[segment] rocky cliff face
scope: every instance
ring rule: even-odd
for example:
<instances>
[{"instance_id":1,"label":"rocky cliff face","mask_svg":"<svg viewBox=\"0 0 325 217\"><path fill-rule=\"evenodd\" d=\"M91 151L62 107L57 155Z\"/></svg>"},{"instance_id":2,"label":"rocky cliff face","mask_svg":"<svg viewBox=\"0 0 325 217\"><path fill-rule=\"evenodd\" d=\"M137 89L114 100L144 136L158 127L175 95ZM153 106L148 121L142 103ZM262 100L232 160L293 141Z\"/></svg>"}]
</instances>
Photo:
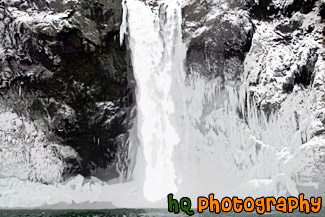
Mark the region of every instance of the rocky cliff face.
<instances>
[{"instance_id":1,"label":"rocky cliff face","mask_svg":"<svg viewBox=\"0 0 325 217\"><path fill-rule=\"evenodd\" d=\"M120 46L119 37L119 32L122 16L122 9L121 2L116 0L107 1L49 0L36 1L32 0L22 1L0 1L0 66L1 70L0 85L1 100L0 111L1 126L0 131L0 165L0 177L14 177L47 183L61 181L65 178L75 174L90 175L106 180L115 178L120 176L126 168L128 130L130 126L129 121L133 104L133 93L132 79L129 75L130 70L126 47Z\"/></svg>"},{"instance_id":2,"label":"rocky cliff face","mask_svg":"<svg viewBox=\"0 0 325 217\"><path fill-rule=\"evenodd\" d=\"M237 115L236 132L224 132L226 141L233 141L245 133L243 141L230 144L229 152L233 152L227 160L228 166L234 171L245 174L245 179L254 186L267 185L267 189L275 189L265 194L292 195L302 192L308 195L325 195L325 126L324 117L325 101L324 78L325 74L324 47L324 2L312 0L304 1L296 0L279 1L275 0L245 1L223 1L189 0L183 9L184 17L184 39L188 45L186 65L188 74L198 74L210 83L217 81L221 83L221 88L227 92L227 100L236 107ZM209 125L214 131L206 132L207 136L213 134L214 139L220 137L220 133L225 130L215 126L220 125L220 121ZM214 113L209 110L202 114L199 120L205 120ZM243 155L248 156L246 161ZM259 193L264 192L263 187Z\"/></svg>"}]
</instances>

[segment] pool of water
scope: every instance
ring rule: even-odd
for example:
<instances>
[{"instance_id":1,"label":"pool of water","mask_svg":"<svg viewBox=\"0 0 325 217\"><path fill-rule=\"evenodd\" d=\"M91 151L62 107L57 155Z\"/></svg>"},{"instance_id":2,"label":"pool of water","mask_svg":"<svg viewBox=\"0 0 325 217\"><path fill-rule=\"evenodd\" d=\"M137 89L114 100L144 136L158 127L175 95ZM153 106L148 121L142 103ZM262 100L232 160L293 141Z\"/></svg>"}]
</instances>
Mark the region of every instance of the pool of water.
<instances>
[{"instance_id":1,"label":"pool of water","mask_svg":"<svg viewBox=\"0 0 325 217\"><path fill-rule=\"evenodd\" d=\"M177 216L182 217L187 215L183 213L177 214L169 213L165 210L153 209L118 209L114 210L0 210L0 217L26 217L24 216L32 217L157 217L166 217ZM225 213L217 214L208 212L200 214L196 214L193 216L212 217L212 216L219 217L256 217L260 216L279 217L300 217L304 216L313 217L325 217L325 209L316 214L314 213L306 214L297 212L290 214L285 214L276 212L268 213L263 215L259 215L255 213Z\"/></svg>"}]
</instances>

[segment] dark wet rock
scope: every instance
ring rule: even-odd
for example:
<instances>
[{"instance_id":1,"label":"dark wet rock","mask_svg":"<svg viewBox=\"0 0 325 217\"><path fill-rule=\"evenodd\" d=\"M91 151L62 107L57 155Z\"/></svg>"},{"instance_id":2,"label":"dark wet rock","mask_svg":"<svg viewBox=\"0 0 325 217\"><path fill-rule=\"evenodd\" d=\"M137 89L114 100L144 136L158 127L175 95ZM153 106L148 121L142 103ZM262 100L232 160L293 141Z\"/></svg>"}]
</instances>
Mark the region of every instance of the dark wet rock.
<instances>
[{"instance_id":1,"label":"dark wet rock","mask_svg":"<svg viewBox=\"0 0 325 217\"><path fill-rule=\"evenodd\" d=\"M325 17L325 3L323 3L325 2L321 3L320 7L319 14L324 21Z\"/></svg>"},{"instance_id":2,"label":"dark wet rock","mask_svg":"<svg viewBox=\"0 0 325 217\"><path fill-rule=\"evenodd\" d=\"M31 0L27 1L1 1L0 8L1 28L0 32L1 44L0 65L1 69L0 88L2 98L1 102L18 114L36 123L38 130L45 133L48 140L57 144L72 147L79 155L63 159L66 165L62 174L65 178L75 174L92 175L103 178L99 171L106 170L105 179L110 179L118 177L121 170L125 169L127 157L124 153L127 148L127 138L133 104L133 88L130 84L129 73L131 73L126 46L119 46L119 27L122 21L122 7L120 1L61 1L38 1Z\"/></svg>"},{"instance_id":3,"label":"dark wet rock","mask_svg":"<svg viewBox=\"0 0 325 217\"><path fill-rule=\"evenodd\" d=\"M306 14L312 11L312 10L315 6L315 4L316 0L302 0L304 1L298 0L296 0L286 8L285 14L290 15L291 15L296 12L300 11L301 13Z\"/></svg>"},{"instance_id":4,"label":"dark wet rock","mask_svg":"<svg viewBox=\"0 0 325 217\"><path fill-rule=\"evenodd\" d=\"M183 9L184 19L184 37L188 45L187 60L187 73L197 73L205 77L208 84L215 84L221 80L228 90L221 93L229 91L230 105L234 96L232 90L239 95L241 105L235 109L238 119L244 123L259 141L267 146L281 149L289 147L288 154L289 158L280 168L284 174L287 194L305 193L305 195L324 195L324 174L325 162L323 157L324 149L325 118L324 49L324 4L315 0L287 0L231 1L221 0L215 5L211 1L193 0ZM263 131L272 132L269 137L263 138ZM201 117L202 121L210 113L205 111ZM253 150L258 154L260 146L253 146ZM212 127L219 126L217 121ZM211 79L217 77L222 79Z\"/></svg>"}]
</instances>

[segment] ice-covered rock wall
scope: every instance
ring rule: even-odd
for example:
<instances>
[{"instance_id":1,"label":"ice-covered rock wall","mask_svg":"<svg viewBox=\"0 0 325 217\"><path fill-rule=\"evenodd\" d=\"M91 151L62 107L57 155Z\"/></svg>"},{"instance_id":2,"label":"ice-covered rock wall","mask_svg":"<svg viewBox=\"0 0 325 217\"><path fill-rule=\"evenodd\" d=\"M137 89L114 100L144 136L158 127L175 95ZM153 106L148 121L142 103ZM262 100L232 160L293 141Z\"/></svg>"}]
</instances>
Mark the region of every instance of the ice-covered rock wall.
<instances>
[{"instance_id":1,"label":"ice-covered rock wall","mask_svg":"<svg viewBox=\"0 0 325 217\"><path fill-rule=\"evenodd\" d=\"M144 195L149 200L155 201L164 198L167 190L182 196L194 197L215 192L219 197L229 195L256 196L275 195L296 195L301 192L307 195L324 195L324 154L323 142L324 127L322 117L324 106L321 89L324 64L323 53L323 25L321 21L321 3L314 1L301 2L289 1L284 2L270 1L224 1L184 1L177 4L178 9L183 6L182 42L176 36L170 40L180 27L164 9L175 5L168 1L163 1L156 5L151 2L126 1L128 30L135 77L137 82L137 124L131 137L131 141L138 141L138 156L135 162L134 179L142 183ZM186 70L178 65L186 62Z\"/></svg>"}]
</instances>

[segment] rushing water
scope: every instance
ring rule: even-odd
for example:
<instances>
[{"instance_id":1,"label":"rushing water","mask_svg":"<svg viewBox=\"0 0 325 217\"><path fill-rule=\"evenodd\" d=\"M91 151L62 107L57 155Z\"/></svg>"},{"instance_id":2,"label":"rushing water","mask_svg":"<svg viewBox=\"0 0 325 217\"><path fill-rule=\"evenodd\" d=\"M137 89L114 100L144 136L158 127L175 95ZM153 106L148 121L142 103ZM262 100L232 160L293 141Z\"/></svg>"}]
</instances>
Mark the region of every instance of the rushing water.
<instances>
[{"instance_id":1,"label":"rushing water","mask_svg":"<svg viewBox=\"0 0 325 217\"><path fill-rule=\"evenodd\" d=\"M130 138L130 142L139 141L131 147L138 147L133 176L143 193L145 199L154 202L164 198L169 193L173 193L179 196L187 196L193 199L200 195L207 195L213 191L221 197L228 196L249 196L258 197L268 195L278 196L283 195L299 195L291 172L296 164L290 161L294 152L303 143L296 135L305 135L312 118L309 107L299 107L301 114L299 118L300 128L296 128L295 110L291 109L299 105L298 100L309 102L313 98L311 93L288 96L286 101L282 103L281 114L271 115L267 118L263 113L259 112L250 96L248 88L248 66L254 66L254 59L250 56L246 58L242 75L237 82L231 81L226 81L221 78L209 79L200 76L200 72L192 70L185 72L183 65L186 58L186 42L182 41L182 0L160 0L157 7L152 7L142 1L134 0L127 0L125 6L127 13L125 17L128 28L128 38L131 52L133 69L137 85L136 95L137 103L137 117L134 132ZM127 29L123 24L123 30Z\"/></svg>"},{"instance_id":2,"label":"rushing water","mask_svg":"<svg viewBox=\"0 0 325 217\"><path fill-rule=\"evenodd\" d=\"M69 210L63 211L43 210L35 211L31 210L11 211L0 211L0 215L3 217L17 217L21 216L38 217L170 217L175 216L183 217L188 216L183 213L177 214L169 213L165 210L143 209L130 210L128 209L120 209L118 210L113 210L83 211L77 211ZM222 217L253 217L262 216L254 213L222 213L217 215L213 213L206 212L201 214L196 214L193 216L211 217L215 216ZM273 213L267 214L264 216L277 217L301 217L305 216L314 217L321 217L325 216L325 211L321 211L320 213L316 214L302 214L298 212L290 214L277 213Z\"/></svg>"},{"instance_id":3,"label":"rushing water","mask_svg":"<svg viewBox=\"0 0 325 217\"><path fill-rule=\"evenodd\" d=\"M182 40L182 1L168 0L160 1L158 7L152 7L139 0L127 0L124 6L127 13L125 17L127 25L123 24L122 30L126 30L128 25L128 37L134 74L136 81L137 117L134 132L130 138L131 144L138 140L140 144L132 144L133 147L137 146L137 156L133 173L133 178L139 185L146 200L154 202L165 198L168 193L194 198L200 195L206 195L212 192L216 192L221 196L241 194L235 189L242 184L244 172L238 171L236 167L236 163L246 164L238 161L251 161L249 153L245 158L245 153L238 151L247 147L254 147L256 141L247 125L236 114L238 107L244 114L245 98L245 88L239 88L233 85L221 88L221 79L208 80L201 77L198 72L185 73L184 66L186 50L186 45ZM253 109L251 122L255 122L256 116ZM264 176L271 177L272 171ZM252 189L244 189L244 194ZM266 152L266 163L269 156ZM237 89L241 90L240 95Z\"/></svg>"}]
</instances>

